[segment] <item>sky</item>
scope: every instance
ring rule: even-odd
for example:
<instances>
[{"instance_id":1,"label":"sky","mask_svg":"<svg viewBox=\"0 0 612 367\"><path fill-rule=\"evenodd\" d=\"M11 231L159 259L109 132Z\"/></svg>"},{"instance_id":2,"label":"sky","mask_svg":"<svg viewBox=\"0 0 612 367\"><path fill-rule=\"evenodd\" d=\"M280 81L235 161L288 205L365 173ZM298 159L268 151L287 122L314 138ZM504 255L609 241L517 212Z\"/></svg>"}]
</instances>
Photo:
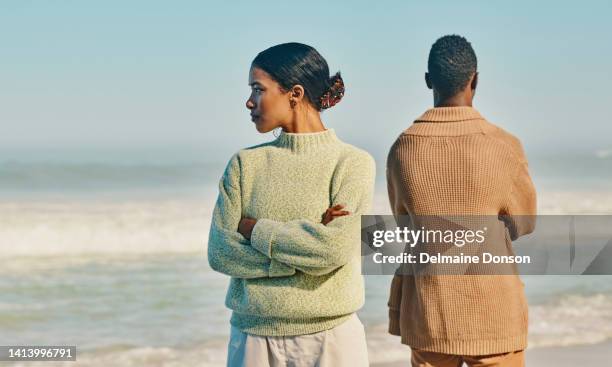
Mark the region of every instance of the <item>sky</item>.
<instances>
[{"instance_id":1,"label":"sky","mask_svg":"<svg viewBox=\"0 0 612 367\"><path fill-rule=\"evenodd\" d=\"M341 71L346 84L346 95L341 103L321 115L326 127L335 129L341 139L370 151L380 163L395 138L432 104L432 97L424 82L428 52L434 40L446 34L462 34L472 43L478 57L479 84L474 105L487 119L521 138L528 154L612 154L612 119L610 112L612 77L611 2L514 1L510 2L470 1L405 2L337 1L280 2L264 1L48 1L2 0L0 10L0 161L43 160L112 161L144 160L225 162L239 149L273 139L273 134L259 134L251 123L245 103L250 91L247 82L250 63L257 53L277 43L295 41L313 45L328 61L331 72Z\"/></svg>"}]
</instances>

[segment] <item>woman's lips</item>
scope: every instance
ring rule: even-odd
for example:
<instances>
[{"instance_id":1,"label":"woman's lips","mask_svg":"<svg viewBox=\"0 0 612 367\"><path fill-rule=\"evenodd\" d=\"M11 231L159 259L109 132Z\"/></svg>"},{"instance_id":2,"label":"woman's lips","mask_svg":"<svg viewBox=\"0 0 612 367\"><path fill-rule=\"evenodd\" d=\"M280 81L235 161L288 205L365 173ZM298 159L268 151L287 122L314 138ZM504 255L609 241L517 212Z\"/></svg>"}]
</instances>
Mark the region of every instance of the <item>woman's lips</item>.
<instances>
[{"instance_id":1,"label":"woman's lips","mask_svg":"<svg viewBox=\"0 0 612 367\"><path fill-rule=\"evenodd\" d=\"M251 115L251 120L254 122L258 122L256 121L260 118L259 117L258 115Z\"/></svg>"}]
</instances>

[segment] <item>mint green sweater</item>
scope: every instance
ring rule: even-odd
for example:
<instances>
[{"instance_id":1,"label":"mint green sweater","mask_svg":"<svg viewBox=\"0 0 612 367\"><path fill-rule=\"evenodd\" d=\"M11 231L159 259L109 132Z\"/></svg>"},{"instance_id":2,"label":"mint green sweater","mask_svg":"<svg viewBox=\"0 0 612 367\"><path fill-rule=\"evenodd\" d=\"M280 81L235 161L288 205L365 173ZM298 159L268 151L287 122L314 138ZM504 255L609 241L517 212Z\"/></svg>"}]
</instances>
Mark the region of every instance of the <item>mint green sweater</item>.
<instances>
[{"instance_id":1,"label":"mint green sweater","mask_svg":"<svg viewBox=\"0 0 612 367\"><path fill-rule=\"evenodd\" d=\"M368 153L338 139L333 129L314 133L282 133L276 140L241 150L231 158L219 183L219 194L213 214L208 241L208 261L212 268L231 277L225 303L232 311L231 324L246 333L270 336L302 335L330 329L344 321L364 304L364 292L360 253L360 216L370 211L375 177L375 162ZM342 203L351 214L336 218L325 226L320 222L326 209ZM237 231L241 217L249 217L258 219L249 241Z\"/></svg>"}]
</instances>

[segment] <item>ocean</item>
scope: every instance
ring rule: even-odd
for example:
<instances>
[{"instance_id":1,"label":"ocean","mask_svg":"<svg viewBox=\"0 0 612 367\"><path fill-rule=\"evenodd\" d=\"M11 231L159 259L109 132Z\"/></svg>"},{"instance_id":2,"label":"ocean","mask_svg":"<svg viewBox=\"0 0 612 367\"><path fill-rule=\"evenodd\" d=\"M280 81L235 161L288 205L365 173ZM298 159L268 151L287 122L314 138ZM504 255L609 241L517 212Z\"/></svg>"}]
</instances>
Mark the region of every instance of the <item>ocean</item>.
<instances>
[{"instance_id":1,"label":"ocean","mask_svg":"<svg viewBox=\"0 0 612 367\"><path fill-rule=\"evenodd\" d=\"M223 305L228 278L211 270L206 261L206 245L211 216L223 167L216 164L190 163L138 164L54 162L0 162L0 345L77 345L77 362L18 362L6 366L224 366L230 312ZM612 276L523 276L530 308L530 348L600 343L612 338ZM535 160L529 165L538 191L538 207L541 214L612 214L612 159L609 155ZM358 314L366 328L371 363L405 360L409 349L386 332L387 310L386 305L390 280L389 276L366 276L366 304ZM385 183L378 180L372 214L389 214Z\"/></svg>"}]
</instances>

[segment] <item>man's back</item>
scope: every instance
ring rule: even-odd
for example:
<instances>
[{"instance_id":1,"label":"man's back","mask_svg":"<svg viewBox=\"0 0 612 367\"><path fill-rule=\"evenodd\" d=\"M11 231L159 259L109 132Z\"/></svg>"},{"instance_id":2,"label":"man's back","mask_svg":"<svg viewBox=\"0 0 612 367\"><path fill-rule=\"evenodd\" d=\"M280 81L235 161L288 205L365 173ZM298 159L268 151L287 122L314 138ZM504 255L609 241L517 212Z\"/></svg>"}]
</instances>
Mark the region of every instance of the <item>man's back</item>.
<instances>
[{"instance_id":1,"label":"man's back","mask_svg":"<svg viewBox=\"0 0 612 367\"><path fill-rule=\"evenodd\" d=\"M512 214L523 212L527 214L535 212L535 192L527 171L527 162L520 142L515 137L487 121L473 107L447 107L430 109L401 134L391 148L388 156L387 175L390 201L394 214L435 215L485 215ZM522 190L523 203L511 203L510 194Z\"/></svg>"},{"instance_id":2,"label":"man's back","mask_svg":"<svg viewBox=\"0 0 612 367\"><path fill-rule=\"evenodd\" d=\"M515 216L536 214L535 190L528 173L527 162L520 142L511 135L487 121L472 107L442 107L429 110L400 135L389 151L387 163L387 179L390 202L394 215L507 215L511 218L525 218ZM517 275L460 275L418 276L396 275L393 280L389 302L390 312L390 333L402 336L402 342L414 348L456 355L481 355L507 352L524 349L527 341L527 306L522 283ZM514 239L533 230L534 220L530 219L513 220L508 229L510 238Z\"/></svg>"}]
</instances>

